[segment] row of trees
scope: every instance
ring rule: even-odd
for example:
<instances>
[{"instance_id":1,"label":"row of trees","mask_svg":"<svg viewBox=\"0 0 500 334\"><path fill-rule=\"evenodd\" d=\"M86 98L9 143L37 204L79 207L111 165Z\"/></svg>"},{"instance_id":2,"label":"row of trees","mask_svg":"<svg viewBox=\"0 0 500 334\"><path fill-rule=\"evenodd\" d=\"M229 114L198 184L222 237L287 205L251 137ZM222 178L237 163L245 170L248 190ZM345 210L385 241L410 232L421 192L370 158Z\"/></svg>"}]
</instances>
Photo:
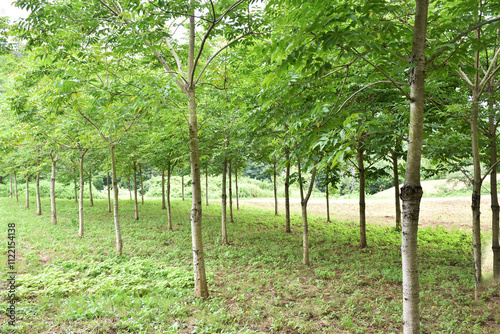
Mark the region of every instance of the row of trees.
<instances>
[{"instance_id":1,"label":"row of trees","mask_svg":"<svg viewBox=\"0 0 500 334\"><path fill-rule=\"evenodd\" d=\"M367 247L364 194L366 178L387 172L376 167L379 160L391 161L395 187L396 224L401 224L398 197L402 199L403 320L405 333L419 333L419 298L417 256L418 215L422 192L420 185L422 153L432 160L436 170L462 170L472 163L474 256L477 298L481 279L480 187L486 175L491 173L493 248L495 277L500 277L499 209L496 191L498 104L497 100L498 45L498 8L488 3L411 1L362 3L346 0L336 2L280 0L258 3L243 1L126 1L104 0L51 3L41 0L17 0L17 6L31 11L28 18L12 26L11 31L25 46L8 45L4 52L2 118L2 173L39 175L41 166L50 159L55 179L56 164L63 155L70 155L69 161L79 161L69 168L80 169L80 192L84 189L84 161L88 161L88 171L111 172L114 195L114 217L117 254L122 252L118 199L117 174L135 176L144 164L159 169L169 179L173 168L190 161L192 192L191 222L196 297L208 297L203 251L201 172L218 161L223 177L239 170L250 160L273 165L274 171L285 170L286 203L290 182L299 181L303 222L303 264L309 264L307 205L317 175L323 185L334 184L342 172L341 165L358 172L360 197L360 248ZM227 244L226 221L226 189L222 187L222 242ZM404 184L399 195L399 167L405 166ZM80 235L83 235L82 193L80 197ZM289 209L284 230L290 231ZM481 161L488 167L481 171Z\"/></svg>"}]
</instances>

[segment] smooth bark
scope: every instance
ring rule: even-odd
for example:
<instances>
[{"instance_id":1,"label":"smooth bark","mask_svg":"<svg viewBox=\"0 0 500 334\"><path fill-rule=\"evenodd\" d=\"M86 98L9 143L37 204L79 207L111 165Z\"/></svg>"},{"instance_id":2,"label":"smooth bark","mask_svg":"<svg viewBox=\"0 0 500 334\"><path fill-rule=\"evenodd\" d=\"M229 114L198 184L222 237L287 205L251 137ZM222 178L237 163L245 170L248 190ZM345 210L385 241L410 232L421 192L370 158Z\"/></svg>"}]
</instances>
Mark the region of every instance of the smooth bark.
<instances>
[{"instance_id":1,"label":"smooth bark","mask_svg":"<svg viewBox=\"0 0 500 334\"><path fill-rule=\"evenodd\" d=\"M237 210L240 210L239 201L239 196L238 179L238 171L236 167L235 169L235 184L236 198Z\"/></svg>"},{"instance_id":2,"label":"smooth bark","mask_svg":"<svg viewBox=\"0 0 500 334\"><path fill-rule=\"evenodd\" d=\"M78 203L78 185L77 185L78 183L76 175L74 178L74 199L75 203Z\"/></svg>"},{"instance_id":3,"label":"smooth bark","mask_svg":"<svg viewBox=\"0 0 500 334\"><path fill-rule=\"evenodd\" d=\"M88 149L83 149L80 154L79 165L80 183L79 201L79 237L82 238L84 234L84 217L83 208L84 186L84 157Z\"/></svg>"},{"instance_id":4,"label":"smooth bark","mask_svg":"<svg viewBox=\"0 0 500 334\"><path fill-rule=\"evenodd\" d=\"M132 199L132 194L131 181L129 176L127 180L128 184L129 198L131 201Z\"/></svg>"},{"instance_id":5,"label":"smooth bark","mask_svg":"<svg viewBox=\"0 0 500 334\"><path fill-rule=\"evenodd\" d=\"M395 193L395 215L396 231L401 231L401 209L400 200L399 185L398 162L397 153L395 150L392 154L393 172L394 183ZM398 148L399 147L398 143L398 139L396 143L396 148Z\"/></svg>"},{"instance_id":6,"label":"smooth bark","mask_svg":"<svg viewBox=\"0 0 500 334\"><path fill-rule=\"evenodd\" d=\"M10 198L13 198L13 177L11 173L10 176Z\"/></svg>"},{"instance_id":7,"label":"smooth bark","mask_svg":"<svg viewBox=\"0 0 500 334\"><path fill-rule=\"evenodd\" d=\"M303 185L301 173L301 169L300 158L298 158L298 172L299 184L301 200L301 208L303 224L303 265L310 265L309 256L308 229L307 208L307 204L312 192L313 187L315 179L316 171L316 167L313 168L310 182L307 194L304 195Z\"/></svg>"},{"instance_id":8,"label":"smooth bark","mask_svg":"<svg viewBox=\"0 0 500 334\"><path fill-rule=\"evenodd\" d=\"M277 163L275 161L273 164L273 184L275 208L275 216L277 216L279 215L278 210L278 205L277 186L277 174L276 167Z\"/></svg>"},{"instance_id":9,"label":"smooth bark","mask_svg":"<svg viewBox=\"0 0 500 334\"><path fill-rule=\"evenodd\" d=\"M228 172L229 184L228 182L229 188L229 199L230 217L230 222L233 223L234 223L233 209L232 190L232 162L233 161L229 160L229 167Z\"/></svg>"},{"instance_id":10,"label":"smooth bark","mask_svg":"<svg viewBox=\"0 0 500 334\"><path fill-rule=\"evenodd\" d=\"M163 167L161 176L162 192L162 210L166 210L166 206L165 191L165 170Z\"/></svg>"},{"instance_id":11,"label":"smooth bark","mask_svg":"<svg viewBox=\"0 0 500 334\"><path fill-rule=\"evenodd\" d=\"M142 206L144 203L144 190L143 183L142 168L141 163L138 164L139 166L140 184L141 186L141 198Z\"/></svg>"},{"instance_id":12,"label":"smooth bark","mask_svg":"<svg viewBox=\"0 0 500 334\"><path fill-rule=\"evenodd\" d=\"M36 175L36 196L37 210L36 214L38 215L42 215L41 205L40 190L40 172L38 171Z\"/></svg>"},{"instance_id":13,"label":"smooth bark","mask_svg":"<svg viewBox=\"0 0 500 334\"><path fill-rule=\"evenodd\" d=\"M481 65L479 51L475 51L475 67L474 84L472 88L472 106L471 129L472 159L473 157L473 177L472 206L471 204L472 212L473 246L475 281L475 299L478 299L482 275L481 260L482 255L481 246L481 237L480 233L481 229L480 222L480 206L481 194L482 178L480 162L479 135L478 123L479 117L479 108L481 92L479 73ZM475 38L479 40L479 31L475 30Z\"/></svg>"},{"instance_id":14,"label":"smooth bark","mask_svg":"<svg viewBox=\"0 0 500 334\"><path fill-rule=\"evenodd\" d=\"M490 189L491 199L492 221L492 241L493 263L493 274L495 279L500 279L500 251L499 232L500 226L499 222L500 218L500 208L498 200L497 171L496 163L498 159L497 148L497 129L495 117L494 100L490 99L489 104L490 113L489 116L489 128L490 150L490 166L493 166L490 175Z\"/></svg>"},{"instance_id":15,"label":"smooth bark","mask_svg":"<svg viewBox=\"0 0 500 334\"><path fill-rule=\"evenodd\" d=\"M93 170L89 169L89 195L90 203L90 207L93 207L94 205L92 189L92 171Z\"/></svg>"},{"instance_id":16,"label":"smooth bark","mask_svg":"<svg viewBox=\"0 0 500 334\"><path fill-rule=\"evenodd\" d=\"M410 117L408 151L404 185L401 190L401 198L403 202L403 218L401 251L402 261L403 287L403 333L408 334L420 333L419 286L417 252L417 239L420 204L422 196L422 189L420 183L420 173L423 135L423 126L425 99L425 50L428 8L428 0L416 0L413 46L410 58L411 67L410 74Z\"/></svg>"},{"instance_id":17,"label":"smooth bark","mask_svg":"<svg viewBox=\"0 0 500 334\"><path fill-rule=\"evenodd\" d=\"M113 199L114 217L115 235L116 243L115 243L117 255L122 255L123 247L123 243L121 233L120 223L119 219L118 188L116 173L116 167L115 146L111 144L110 150L112 169L112 177L113 193L114 197Z\"/></svg>"},{"instance_id":18,"label":"smooth bark","mask_svg":"<svg viewBox=\"0 0 500 334\"><path fill-rule=\"evenodd\" d=\"M359 222L360 226L360 249L367 247L366 232L366 212L365 189L365 174L366 172L364 164L364 144L362 140L358 140L357 155L357 166L359 174L359 212L360 218Z\"/></svg>"},{"instance_id":19,"label":"smooth bark","mask_svg":"<svg viewBox=\"0 0 500 334\"><path fill-rule=\"evenodd\" d=\"M133 172L134 170L133 181L134 199L135 217L134 215L135 220L139 220L138 203L137 184L137 164L135 160L133 163Z\"/></svg>"},{"instance_id":20,"label":"smooth bark","mask_svg":"<svg viewBox=\"0 0 500 334\"><path fill-rule=\"evenodd\" d=\"M205 172L206 180L206 189L205 193L206 197L206 205L208 208L209 204L209 191L208 174L208 167L207 167Z\"/></svg>"},{"instance_id":21,"label":"smooth bark","mask_svg":"<svg viewBox=\"0 0 500 334\"><path fill-rule=\"evenodd\" d=\"M329 184L327 181L326 188L326 201L327 217L327 222L331 222L330 217L329 199Z\"/></svg>"},{"instance_id":22,"label":"smooth bark","mask_svg":"<svg viewBox=\"0 0 500 334\"><path fill-rule=\"evenodd\" d=\"M58 156L57 155L53 156L51 153L50 156L52 163L51 173L50 186L50 191L51 213L51 220L52 224L56 225L57 223L57 217L56 204L55 191L56 169L56 165L58 160Z\"/></svg>"},{"instance_id":23,"label":"smooth bark","mask_svg":"<svg viewBox=\"0 0 500 334\"><path fill-rule=\"evenodd\" d=\"M170 162L168 165L167 174L167 189L166 191L167 207L168 227L168 230L173 230L172 218L171 205L170 199L171 189L171 178L172 170Z\"/></svg>"},{"instance_id":24,"label":"smooth bark","mask_svg":"<svg viewBox=\"0 0 500 334\"><path fill-rule=\"evenodd\" d=\"M286 152L286 157L287 161L286 166L285 187L285 213L286 217L285 222L285 232L287 233L291 233L291 227L290 206L290 163L289 150L287 147Z\"/></svg>"},{"instance_id":25,"label":"smooth bark","mask_svg":"<svg viewBox=\"0 0 500 334\"><path fill-rule=\"evenodd\" d=\"M222 208L221 213L221 230L222 228L221 243L223 245L228 245L227 230L227 197L226 190L227 162L227 158L224 158L223 167L222 179L221 192L221 204Z\"/></svg>"},{"instance_id":26,"label":"smooth bark","mask_svg":"<svg viewBox=\"0 0 500 334\"><path fill-rule=\"evenodd\" d=\"M107 175L107 186L108 204L108 212L111 213L111 198L110 194L111 190L110 178L110 174L108 170Z\"/></svg>"},{"instance_id":27,"label":"smooth bark","mask_svg":"<svg viewBox=\"0 0 500 334\"><path fill-rule=\"evenodd\" d=\"M194 293L195 297L207 298L209 294L206 277L204 258L202 234L202 217L201 194L200 167L199 162L198 139L198 127L197 120L196 103L194 87L189 87L187 94L189 101L189 109L190 113L189 120L190 148L192 188L191 228L192 232L193 265L195 286ZM193 71L192 67L194 54L194 17L190 16L190 44L189 57L191 66L188 66L190 70L189 72Z\"/></svg>"}]
</instances>

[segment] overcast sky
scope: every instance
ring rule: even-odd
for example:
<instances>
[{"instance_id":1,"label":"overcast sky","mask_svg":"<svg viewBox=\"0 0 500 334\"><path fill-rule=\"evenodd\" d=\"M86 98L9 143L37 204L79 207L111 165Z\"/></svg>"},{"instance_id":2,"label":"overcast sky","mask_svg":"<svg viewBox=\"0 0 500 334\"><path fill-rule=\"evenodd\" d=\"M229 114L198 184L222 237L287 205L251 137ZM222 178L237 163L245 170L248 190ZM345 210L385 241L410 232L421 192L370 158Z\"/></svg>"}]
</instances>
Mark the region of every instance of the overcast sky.
<instances>
[{"instance_id":1,"label":"overcast sky","mask_svg":"<svg viewBox=\"0 0 500 334\"><path fill-rule=\"evenodd\" d=\"M14 1L12 0L0 0L0 16L8 16L11 18L11 22L17 21L20 17L24 17L23 18L27 16L27 12L15 7L10 4Z\"/></svg>"}]
</instances>

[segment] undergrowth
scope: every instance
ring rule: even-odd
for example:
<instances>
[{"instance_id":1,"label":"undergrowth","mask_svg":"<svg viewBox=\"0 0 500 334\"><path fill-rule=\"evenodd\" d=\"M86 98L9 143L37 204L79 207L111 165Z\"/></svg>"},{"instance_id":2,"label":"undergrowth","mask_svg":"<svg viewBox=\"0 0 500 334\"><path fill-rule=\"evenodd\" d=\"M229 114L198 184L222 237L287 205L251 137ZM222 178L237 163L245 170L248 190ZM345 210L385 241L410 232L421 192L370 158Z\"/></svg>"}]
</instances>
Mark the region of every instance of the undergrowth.
<instances>
[{"instance_id":1,"label":"undergrowth","mask_svg":"<svg viewBox=\"0 0 500 334\"><path fill-rule=\"evenodd\" d=\"M113 219L105 200L97 200L94 207L85 206L85 236L78 239L78 213L76 204L71 200L58 200L59 224L54 226L50 222L48 199L42 201L44 214L40 217L9 198L0 198L0 216L3 224L16 223L17 262L17 323L15 327L8 327L5 320L6 290L0 293L0 309L4 313L0 332L37 333L397 333L401 331L402 306L400 233L391 228L368 224L368 249L357 248L359 232L357 224L340 222L326 223L322 217L310 217L310 267L301 265L302 247L300 216L292 216L292 234L284 233L284 217L259 209L235 210L234 223L227 224L231 246L220 246L220 206L213 203L203 209L203 235L211 298L204 300L193 298L192 257L190 222L190 201L173 200L174 231L167 231L167 218L160 201L148 201L140 207L140 221L133 220L133 201L120 201L120 209L124 247L124 256L115 256ZM442 228L419 230L419 249L422 333L496 333L500 331L499 284L486 282L480 300L473 300L472 238L469 233L448 231ZM2 247L5 255L7 235L4 227ZM1 280L6 283L8 270L4 270Z\"/></svg>"}]
</instances>

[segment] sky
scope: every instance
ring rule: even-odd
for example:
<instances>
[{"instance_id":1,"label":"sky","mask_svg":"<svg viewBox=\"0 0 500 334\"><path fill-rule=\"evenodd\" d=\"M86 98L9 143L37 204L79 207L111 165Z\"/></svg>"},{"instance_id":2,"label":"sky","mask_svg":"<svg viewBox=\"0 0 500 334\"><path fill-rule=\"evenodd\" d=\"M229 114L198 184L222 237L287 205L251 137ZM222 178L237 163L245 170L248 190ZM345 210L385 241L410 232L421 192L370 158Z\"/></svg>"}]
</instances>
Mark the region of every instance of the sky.
<instances>
[{"instance_id":1,"label":"sky","mask_svg":"<svg viewBox=\"0 0 500 334\"><path fill-rule=\"evenodd\" d=\"M8 16L11 18L11 22L13 22L17 20L21 17L26 17L28 13L25 11L15 7L10 4L14 1L12 0L0 0L0 16Z\"/></svg>"}]
</instances>

